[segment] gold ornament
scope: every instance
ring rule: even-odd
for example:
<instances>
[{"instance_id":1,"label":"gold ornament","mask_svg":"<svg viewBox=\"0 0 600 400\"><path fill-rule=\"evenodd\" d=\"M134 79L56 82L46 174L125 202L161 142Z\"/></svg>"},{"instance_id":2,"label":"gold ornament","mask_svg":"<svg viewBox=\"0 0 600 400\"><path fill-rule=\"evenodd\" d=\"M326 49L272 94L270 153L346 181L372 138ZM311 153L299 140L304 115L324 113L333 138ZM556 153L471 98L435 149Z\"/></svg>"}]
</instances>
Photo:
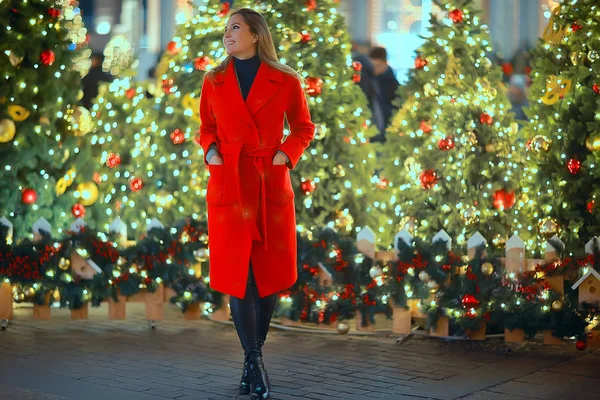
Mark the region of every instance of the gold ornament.
<instances>
[{"instance_id":1,"label":"gold ornament","mask_svg":"<svg viewBox=\"0 0 600 400\"><path fill-rule=\"evenodd\" d=\"M97 185L93 181L83 183L79 184L77 188L77 192L79 192L79 200L83 206L91 206L97 201L99 193Z\"/></svg>"},{"instance_id":2,"label":"gold ornament","mask_svg":"<svg viewBox=\"0 0 600 400\"><path fill-rule=\"evenodd\" d=\"M340 335L344 335L348 333L349 331L349 327L348 323L341 321L337 323L337 331Z\"/></svg>"},{"instance_id":3,"label":"gold ornament","mask_svg":"<svg viewBox=\"0 0 600 400\"><path fill-rule=\"evenodd\" d=\"M543 151L548 151L552 142L550 139L542 135L535 135L528 143L528 149L529 149L537 153L539 153Z\"/></svg>"},{"instance_id":4,"label":"gold ornament","mask_svg":"<svg viewBox=\"0 0 600 400\"><path fill-rule=\"evenodd\" d=\"M50 125L50 121L48 117L44 116L41 116L39 120L40 124L45 125Z\"/></svg>"},{"instance_id":5,"label":"gold ornament","mask_svg":"<svg viewBox=\"0 0 600 400\"><path fill-rule=\"evenodd\" d=\"M9 115L14 121L21 122L25 120L29 117L30 113L28 110L21 106L17 105L12 105L8 106L8 113Z\"/></svg>"},{"instance_id":6,"label":"gold ornament","mask_svg":"<svg viewBox=\"0 0 600 400\"><path fill-rule=\"evenodd\" d=\"M485 262L481 267L482 274L485 276L490 276L494 272L494 268L492 264L488 262Z\"/></svg>"},{"instance_id":7,"label":"gold ornament","mask_svg":"<svg viewBox=\"0 0 600 400\"><path fill-rule=\"evenodd\" d=\"M349 232L353 229L354 219L347 209L343 211L336 211L335 224L336 228L342 230Z\"/></svg>"},{"instance_id":8,"label":"gold ornament","mask_svg":"<svg viewBox=\"0 0 600 400\"><path fill-rule=\"evenodd\" d=\"M208 255L206 249L202 248L197 250L196 250L193 252L194 256L198 262L204 262L208 260Z\"/></svg>"},{"instance_id":9,"label":"gold ornament","mask_svg":"<svg viewBox=\"0 0 600 400\"><path fill-rule=\"evenodd\" d=\"M302 34L298 32L293 32L292 34L291 32L290 38L293 43L299 43L302 39Z\"/></svg>"},{"instance_id":10,"label":"gold ornament","mask_svg":"<svg viewBox=\"0 0 600 400\"><path fill-rule=\"evenodd\" d=\"M0 143L7 143L11 141L15 137L16 131L16 127L14 123L11 119L2 119L0 122Z\"/></svg>"},{"instance_id":11,"label":"gold ornament","mask_svg":"<svg viewBox=\"0 0 600 400\"><path fill-rule=\"evenodd\" d=\"M559 25L555 24L556 18L560 15L561 5L559 5L553 10L547 26L544 31L542 36L543 40L551 44L555 44L559 43L563 38L565 34L565 29L561 30Z\"/></svg>"},{"instance_id":12,"label":"gold ornament","mask_svg":"<svg viewBox=\"0 0 600 400\"><path fill-rule=\"evenodd\" d=\"M550 75L546 80L546 90L544 96L541 97L542 102L547 105L552 105L556 103L570 91L572 86L572 80L567 78L562 77L558 77L555 75Z\"/></svg>"},{"instance_id":13,"label":"gold ornament","mask_svg":"<svg viewBox=\"0 0 600 400\"><path fill-rule=\"evenodd\" d=\"M63 155L62 162L64 163L69 159L70 155L70 151L69 149L65 149Z\"/></svg>"},{"instance_id":14,"label":"gold ornament","mask_svg":"<svg viewBox=\"0 0 600 400\"><path fill-rule=\"evenodd\" d=\"M562 310L563 306L563 305L562 301L558 300L554 301L553 300L551 307L553 311L557 311L557 312Z\"/></svg>"},{"instance_id":15,"label":"gold ornament","mask_svg":"<svg viewBox=\"0 0 600 400\"><path fill-rule=\"evenodd\" d=\"M427 286L431 293L436 293L439 289L439 285L436 281L432 280L431 279L428 283L427 281Z\"/></svg>"},{"instance_id":16,"label":"gold ornament","mask_svg":"<svg viewBox=\"0 0 600 400\"><path fill-rule=\"evenodd\" d=\"M13 298L15 302L22 302L25 298L25 296L21 287L19 287L15 286L14 288L13 286Z\"/></svg>"},{"instance_id":17,"label":"gold ornament","mask_svg":"<svg viewBox=\"0 0 600 400\"><path fill-rule=\"evenodd\" d=\"M502 247L504 247L507 241L506 237L500 234L495 234L492 239L492 241L493 245L499 248Z\"/></svg>"},{"instance_id":18,"label":"gold ornament","mask_svg":"<svg viewBox=\"0 0 600 400\"><path fill-rule=\"evenodd\" d=\"M93 128L93 120L89 111L85 107L78 106L72 114L71 119L71 123L73 130L73 132L76 137L80 137L85 135L90 132Z\"/></svg>"},{"instance_id":19,"label":"gold ornament","mask_svg":"<svg viewBox=\"0 0 600 400\"><path fill-rule=\"evenodd\" d=\"M10 63L15 67L18 67L21 63L23 61L24 57L19 57L11 51L9 51L9 55L8 55Z\"/></svg>"},{"instance_id":20,"label":"gold ornament","mask_svg":"<svg viewBox=\"0 0 600 400\"><path fill-rule=\"evenodd\" d=\"M460 217L461 219L467 226L476 222L478 218L478 213L477 209L473 206L469 206L460 211Z\"/></svg>"},{"instance_id":21,"label":"gold ornament","mask_svg":"<svg viewBox=\"0 0 600 400\"><path fill-rule=\"evenodd\" d=\"M418 276L419 276L419 279L424 282L429 282L430 278L429 274L425 271L421 271Z\"/></svg>"},{"instance_id":22,"label":"gold ornament","mask_svg":"<svg viewBox=\"0 0 600 400\"><path fill-rule=\"evenodd\" d=\"M84 94L83 90L79 90L77 97L77 99L78 101L82 99L84 95Z\"/></svg>"},{"instance_id":23,"label":"gold ornament","mask_svg":"<svg viewBox=\"0 0 600 400\"><path fill-rule=\"evenodd\" d=\"M538 227L539 234L546 239L549 239L554 236L558 234L560 230L559 225L556 219L550 217L546 217L539 222Z\"/></svg>"},{"instance_id":24,"label":"gold ornament","mask_svg":"<svg viewBox=\"0 0 600 400\"><path fill-rule=\"evenodd\" d=\"M71 263L69 259L65 258L61 258L59 261L58 265L60 269L65 271L69 269L71 267Z\"/></svg>"},{"instance_id":25,"label":"gold ornament","mask_svg":"<svg viewBox=\"0 0 600 400\"><path fill-rule=\"evenodd\" d=\"M34 295L35 294L35 290L30 286L24 286L23 289L24 294L26 297L30 297Z\"/></svg>"},{"instance_id":26,"label":"gold ornament","mask_svg":"<svg viewBox=\"0 0 600 400\"><path fill-rule=\"evenodd\" d=\"M340 164L337 165L333 167L333 172L336 177L344 177L346 174L344 167Z\"/></svg>"},{"instance_id":27,"label":"gold ornament","mask_svg":"<svg viewBox=\"0 0 600 400\"><path fill-rule=\"evenodd\" d=\"M374 279L383 275L383 271L381 267L376 265L372 267L371 267L369 271L369 274L372 279Z\"/></svg>"},{"instance_id":28,"label":"gold ornament","mask_svg":"<svg viewBox=\"0 0 600 400\"><path fill-rule=\"evenodd\" d=\"M73 183L76 176L76 172L74 168L70 168L65 174L64 178L67 185L69 186Z\"/></svg>"},{"instance_id":29,"label":"gold ornament","mask_svg":"<svg viewBox=\"0 0 600 400\"><path fill-rule=\"evenodd\" d=\"M399 223L397 227L398 232L406 229L412 235L414 235L415 230L417 227L417 221L415 217L411 217L405 216Z\"/></svg>"},{"instance_id":30,"label":"gold ornament","mask_svg":"<svg viewBox=\"0 0 600 400\"><path fill-rule=\"evenodd\" d=\"M57 182L55 186L55 191L57 196L60 196L65 193L66 190L68 186L66 180L65 182L64 176L57 181Z\"/></svg>"},{"instance_id":31,"label":"gold ornament","mask_svg":"<svg viewBox=\"0 0 600 400\"><path fill-rule=\"evenodd\" d=\"M586 139L586 147L591 151L599 151L600 149L600 136L595 136L593 137L591 136Z\"/></svg>"},{"instance_id":32,"label":"gold ornament","mask_svg":"<svg viewBox=\"0 0 600 400\"><path fill-rule=\"evenodd\" d=\"M580 60L581 56L581 54L576 51L575 51L571 53L570 57L571 61L574 66L577 66Z\"/></svg>"}]
</instances>

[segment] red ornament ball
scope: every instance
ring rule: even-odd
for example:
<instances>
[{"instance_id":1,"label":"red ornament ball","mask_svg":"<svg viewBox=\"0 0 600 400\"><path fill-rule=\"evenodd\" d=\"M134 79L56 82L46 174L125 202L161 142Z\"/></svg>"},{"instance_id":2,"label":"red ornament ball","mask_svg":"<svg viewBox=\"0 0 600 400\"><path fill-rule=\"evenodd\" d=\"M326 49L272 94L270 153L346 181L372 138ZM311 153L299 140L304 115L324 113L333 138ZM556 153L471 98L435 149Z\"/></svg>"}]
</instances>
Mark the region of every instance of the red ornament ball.
<instances>
[{"instance_id":1,"label":"red ornament ball","mask_svg":"<svg viewBox=\"0 0 600 400\"><path fill-rule=\"evenodd\" d=\"M226 3L223 3L220 10L217 14L221 18L225 16L229 13L231 7L229 2L224 2Z\"/></svg>"},{"instance_id":2,"label":"red ornament ball","mask_svg":"<svg viewBox=\"0 0 600 400\"><path fill-rule=\"evenodd\" d=\"M107 159L106 164L109 168L113 168L121 163L121 159L119 154L111 153L110 153Z\"/></svg>"},{"instance_id":3,"label":"red ornament ball","mask_svg":"<svg viewBox=\"0 0 600 400\"><path fill-rule=\"evenodd\" d=\"M51 8L49 9L48 10L48 15L52 17L53 18L58 18L61 14L61 10L56 8Z\"/></svg>"},{"instance_id":4,"label":"red ornament ball","mask_svg":"<svg viewBox=\"0 0 600 400\"><path fill-rule=\"evenodd\" d=\"M354 83L359 83L361 80L361 75L359 74L353 74L353 75L352 79Z\"/></svg>"},{"instance_id":5,"label":"red ornament ball","mask_svg":"<svg viewBox=\"0 0 600 400\"><path fill-rule=\"evenodd\" d=\"M171 133L170 137L173 143L177 145L183 143L185 139L185 135L181 130L177 129L176 129Z\"/></svg>"},{"instance_id":6,"label":"red ornament ball","mask_svg":"<svg viewBox=\"0 0 600 400\"><path fill-rule=\"evenodd\" d=\"M381 178L377 184L377 186L381 189L385 189L389 184L389 180L385 178Z\"/></svg>"},{"instance_id":7,"label":"red ornament ball","mask_svg":"<svg viewBox=\"0 0 600 400\"><path fill-rule=\"evenodd\" d=\"M480 120L481 124L483 124L492 125L493 121L493 117L487 113L482 113L480 116Z\"/></svg>"},{"instance_id":8,"label":"red ornament ball","mask_svg":"<svg viewBox=\"0 0 600 400\"><path fill-rule=\"evenodd\" d=\"M508 192L504 189L500 189L495 192L493 196L493 207L501 211L507 210L513 207L515 203L516 199L515 193L514 191Z\"/></svg>"},{"instance_id":9,"label":"red ornament ball","mask_svg":"<svg viewBox=\"0 0 600 400\"><path fill-rule=\"evenodd\" d=\"M316 0L306 0L305 3L305 5L308 11L312 11L316 9L317 8L317 4Z\"/></svg>"},{"instance_id":10,"label":"red ornament ball","mask_svg":"<svg viewBox=\"0 0 600 400\"><path fill-rule=\"evenodd\" d=\"M363 64L358 61L353 61L352 64L352 68L356 71L361 71L363 67L362 65Z\"/></svg>"},{"instance_id":11,"label":"red ornament ball","mask_svg":"<svg viewBox=\"0 0 600 400\"><path fill-rule=\"evenodd\" d=\"M27 188L22 191L22 194L21 199L24 204L30 205L35 203L37 199L37 194L35 190L30 188Z\"/></svg>"},{"instance_id":12,"label":"red ornament ball","mask_svg":"<svg viewBox=\"0 0 600 400\"><path fill-rule=\"evenodd\" d=\"M507 62L502 65L502 68L504 75L509 76L511 76L512 75L514 71L514 66L513 68L512 64Z\"/></svg>"},{"instance_id":13,"label":"red ornament ball","mask_svg":"<svg viewBox=\"0 0 600 400\"><path fill-rule=\"evenodd\" d=\"M174 82L173 79L163 79L162 81L163 91L165 94L169 94L173 92L173 86Z\"/></svg>"},{"instance_id":14,"label":"red ornament ball","mask_svg":"<svg viewBox=\"0 0 600 400\"><path fill-rule=\"evenodd\" d=\"M79 203L76 203L72 208L71 210L74 217L78 218L82 218L85 217L86 211L86 207Z\"/></svg>"},{"instance_id":15,"label":"red ornament ball","mask_svg":"<svg viewBox=\"0 0 600 400\"><path fill-rule=\"evenodd\" d=\"M462 299L461 302L464 308L473 308L479 305L480 302L479 302L473 294L465 294Z\"/></svg>"},{"instance_id":16,"label":"red ornament ball","mask_svg":"<svg viewBox=\"0 0 600 400\"><path fill-rule=\"evenodd\" d=\"M571 26L571 28L573 32L577 32L578 30L582 29L582 26L580 25L576 22L574 22Z\"/></svg>"},{"instance_id":17,"label":"red ornament ball","mask_svg":"<svg viewBox=\"0 0 600 400\"><path fill-rule=\"evenodd\" d=\"M433 129L426 121L422 120L420 124L420 125L419 129L423 131L423 133L427 133L425 134L431 133Z\"/></svg>"},{"instance_id":18,"label":"red ornament ball","mask_svg":"<svg viewBox=\"0 0 600 400\"><path fill-rule=\"evenodd\" d=\"M40 55L40 59L43 64L49 66L53 64L55 60L55 54L52 50L48 49L49 50L44 50Z\"/></svg>"},{"instance_id":19,"label":"red ornament ball","mask_svg":"<svg viewBox=\"0 0 600 400\"><path fill-rule=\"evenodd\" d=\"M596 83L594 83L592 87L593 91L597 94L600 94L600 88L598 84Z\"/></svg>"},{"instance_id":20,"label":"red ornament ball","mask_svg":"<svg viewBox=\"0 0 600 400\"><path fill-rule=\"evenodd\" d=\"M129 88L125 93L127 98L130 100L135 96L136 92L137 91L133 88Z\"/></svg>"},{"instance_id":21,"label":"red ornament ball","mask_svg":"<svg viewBox=\"0 0 600 400\"><path fill-rule=\"evenodd\" d=\"M459 9L455 9L449 13L449 16L451 20L455 23L459 23L463 21L464 17L464 13Z\"/></svg>"},{"instance_id":22,"label":"red ornament ball","mask_svg":"<svg viewBox=\"0 0 600 400\"><path fill-rule=\"evenodd\" d=\"M416 60L415 58L415 68L418 69L423 69L428 63L428 61L427 60L420 57L420 56L417 56Z\"/></svg>"},{"instance_id":23,"label":"red ornament ball","mask_svg":"<svg viewBox=\"0 0 600 400\"><path fill-rule=\"evenodd\" d=\"M582 163L578 160L573 158L571 160L570 158L567 164L567 167L570 173L575 175L579 173L581 168Z\"/></svg>"},{"instance_id":24,"label":"red ornament ball","mask_svg":"<svg viewBox=\"0 0 600 400\"><path fill-rule=\"evenodd\" d=\"M178 43L174 41L170 41L167 46L167 48L168 52L172 55L175 55L180 52L181 48Z\"/></svg>"},{"instance_id":25,"label":"red ornament ball","mask_svg":"<svg viewBox=\"0 0 600 400\"><path fill-rule=\"evenodd\" d=\"M313 192L316 188L316 184L312 180L308 180L301 183L301 191L306 195L308 195Z\"/></svg>"},{"instance_id":26,"label":"red ornament ball","mask_svg":"<svg viewBox=\"0 0 600 400\"><path fill-rule=\"evenodd\" d=\"M313 39L312 38L310 34L311 33L302 33L301 42L306 43Z\"/></svg>"},{"instance_id":27,"label":"red ornament ball","mask_svg":"<svg viewBox=\"0 0 600 400\"><path fill-rule=\"evenodd\" d=\"M322 86L323 82L321 78L315 77L308 77L306 80L306 86L305 90L307 94L314 97L320 95L322 92Z\"/></svg>"},{"instance_id":28,"label":"red ornament ball","mask_svg":"<svg viewBox=\"0 0 600 400\"><path fill-rule=\"evenodd\" d=\"M588 202L586 208L587 206L587 211L590 213L592 213L595 207L595 200L592 200Z\"/></svg>"},{"instance_id":29,"label":"red ornament ball","mask_svg":"<svg viewBox=\"0 0 600 400\"><path fill-rule=\"evenodd\" d=\"M577 340L576 345L576 349L580 351L584 351L587 347L587 345L586 341L582 340Z\"/></svg>"},{"instance_id":30,"label":"red ornament ball","mask_svg":"<svg viewBox=\"0 0 600 400\"><path fill-rule=\"evenodd\" d=\"M134 192L136 192L140 190L143 186L143 182L141 178L137 177L138 178L132 178L130 182L130 189Z\"/></svg>"},{"instance_id":31,"label":"red ornament ball","mask_svg":"<svg viewBox=\"0 0 600 400\"><path fill-rule=\"evenodd\" d=\"M197 57L194 62L194 65L195 69L200 70L206 70L207 66L210 64L210 58L207 56L203 56L201 57Z\"/></svg>"},{"instance_id":32,"label":"red ornament ball","mask_svg":"<svg viewBox=\"0 0 600 400\"><path fill-rule=\"evenodd\" d=\"M438 177L435 171L433 170L426 170L421 173L419 177L420 182L423 189L427 190L431 189L436 185L438 181Z\"/></svg>"},{"instance_id":33,"label":"red ornament ball","mask_svg":"<svg viewBox=\"0 0 600 400\"><path fill-rule=\"evenodd\" d=\"M455 146L453 139L450 137L445 137L447 138L440 139L438 143L438 148L441 150L447 151L453 149Z\"/></svg>"}]
</instances>

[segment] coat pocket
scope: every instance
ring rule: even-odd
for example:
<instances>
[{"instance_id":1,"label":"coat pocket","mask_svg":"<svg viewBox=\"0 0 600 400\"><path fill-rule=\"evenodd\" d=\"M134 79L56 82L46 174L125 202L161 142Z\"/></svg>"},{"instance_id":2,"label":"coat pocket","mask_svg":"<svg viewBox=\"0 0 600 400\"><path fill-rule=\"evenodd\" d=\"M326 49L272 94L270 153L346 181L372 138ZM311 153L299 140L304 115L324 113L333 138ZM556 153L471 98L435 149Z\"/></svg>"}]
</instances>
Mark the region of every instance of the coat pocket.
<instances>
[{"instance_id":1,"label":"coat pocket","mask_svg":"<svg viewBox=\"0 0 600 400\"><path fill-rule=\"evenodd\" d=\"M286 203L294 199L294 192L292 187L290 175L288 167L285 165L271 165L270 169L270 173L267 177L267 188L266 195L269 200L278 203Z\"/></svg>"},{"instance_id":2,"label":"coat pocket","mask_svg":"<svg viewBox=\"0 0 600 400\"><path fill-rule=\"evenodd\" d=\"M206 200L209 205L229 205L235 203L236 199L235 193L236 191L235 183L227 173L227 166L222 164L220 165L208 164L210 175L208 180L207 189Z\"/></svg>"}]
</instances>

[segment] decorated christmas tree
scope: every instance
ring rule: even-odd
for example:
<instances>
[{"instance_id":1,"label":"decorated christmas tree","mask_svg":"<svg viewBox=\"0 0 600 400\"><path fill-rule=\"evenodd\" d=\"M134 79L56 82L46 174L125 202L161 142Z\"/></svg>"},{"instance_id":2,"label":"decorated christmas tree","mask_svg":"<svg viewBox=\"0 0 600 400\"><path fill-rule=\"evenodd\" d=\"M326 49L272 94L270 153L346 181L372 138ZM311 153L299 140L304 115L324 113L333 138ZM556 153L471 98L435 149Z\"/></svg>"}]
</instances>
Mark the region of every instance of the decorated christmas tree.
<instances>
[{"instance_id":1,"label":"decorated christmas tree","mask_svg":"<svg viewBox=\"0 0 600 400\"><path fill-rule=\"evenodd\" d=\"M351 62L350 41L342 18L335 10L335 0L303 1L262 1L236 0L234 4L212 0L195 11L195 17L179 26L157 69L157 88L153 97L140 99L133 107L143 113L156 109L155 124L144 124L145 134L141 134L137 126L121 121L116 126L126 137L139 132L140 139L149 140L151 151L138 153L135 157L135 176L143 186L136 191L126 183L106 204L114 210L118 201L123 207L122 216L129 226L143 226L154 216L166 224L185 216L203 216L205 212L205 195L208 172L204 165L202 151L195 141L200 123L198 112L204 74L216 66L226 55L222 40L225 25L232 7L251 7L263 14L269 23L281 61L301 72L313 120L316 126L316 139L291 174L295 193L298 225L302 231L329 224L343 232L367 225L377 228L383 224L380 198L385 193L379 188L387 184L374 175L377 165L374 152L367 139L377 133L371 128L367 103L359 87L361 64ZM120 142L107 142L103 154L125 152L135 148ZM102 174L124 174L117 168L100 167ZM170 208L157 206L157 198L164 199ZM127 217L127 207L132 212Z\"/></svg>"},{"instance_id":2,"label":"decorated christmas tree","mask_svg":"<svg viewBox=\"0 0 600 400\"><path fill-rule=\"evenodd\" d=\"M431 239L439 230L444 229L460 244L477 230L499 245L516 232L526 237L526 227L520 223L517 155L519 151L513 118L509 113L510 105L504 90L500 68L493 65L487 55L491 50L488 29L482 22L474 9L472 0L433 0L441 11L431 16L431 34L417 53L414 69L411 70L408 83L400 89L401 108L393 119L387 135L388 140L383 151L384 170L382 174L389 182L390 206L400 227L407 227L414 236Z\"/></svg>"},{"instance_id":3,"label":"decorated christmas tree","mask_svg":"<svg viewBox=\"0 0 600 400\"><path fill-rule=\"evenodd\" d=\"M556 8L544 35L544 39L534 51L533 82L530 93L530 108L526 111L530 123L522 130L527 147L527 161L524 175L527 200L527 216L538 229L540 244L557 233L571 248L580 249L593 237L600 234L600 214L597 197L600 193L600 171L596 168L600 158L600 90L600 9L597 1L589 0L568 1Z\"/></svg>"},{"instance_id":4,"label":"decorated christmas tree","mask_svg":"<svg viewBox=\"0 0 600 400\"><path fill-rule=\"evenodd\" d=\"M2 84L0 99L0 166L3 178L0 184L0 214L8 218L14 226L14 234L21 237L31 231L33 223L43 216L52 226L60 229L69 226L72 219L71 208L79 209L90 202L99 193L93 182L86 153L89 149L84 136L90 131L92 122L88 110L76 106L80 89L81 72L85 67L74 62L83 59L82 52L86 47L85 34L76 0L62 2L38 0L23 1L7 0L0 3L0 33L3 38L0 44L0 73ZM75 25L79 28L77 32L71 30Z\"/></svg>"}]
</instances>

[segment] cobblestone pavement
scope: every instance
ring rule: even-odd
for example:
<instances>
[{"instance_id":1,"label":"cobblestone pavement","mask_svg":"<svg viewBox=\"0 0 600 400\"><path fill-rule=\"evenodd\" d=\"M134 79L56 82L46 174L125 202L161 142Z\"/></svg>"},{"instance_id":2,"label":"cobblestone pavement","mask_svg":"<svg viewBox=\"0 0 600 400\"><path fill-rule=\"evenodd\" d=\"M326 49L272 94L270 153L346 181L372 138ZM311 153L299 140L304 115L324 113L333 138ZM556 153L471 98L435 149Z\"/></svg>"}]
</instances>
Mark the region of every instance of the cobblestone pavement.
<instances>
[{"instance_id":1,"label":"cobblestone pavement","mask_svg":"<svg viewBox=\"0 0 600 400\"><path fill-rule=\"evenodd\" d=\"M53 310L52 321L37 321L32 318L32 310L25 305L15 310L15 319L6 330L0 332L0 399L70 400L247 399L236 394L242 360L239 342L232 326L208 321L185 321L176 309L167 306L166 320L157 323L157 330L148 329L142 304L128 304L126 321L108 321L106 306L90 310L89 321L70 321L68 310ZM417 337L398 345L395 336L352 336L304 334L273 329L265 346L265 361L274 389L273 399L467 399L471 400L548 399L597 399L600 382L600 351L577 352L573 345L548 347L536 344L508 347L499 338L480 343L456 341L448 342Z\"/></svg>"}]
</instances>

